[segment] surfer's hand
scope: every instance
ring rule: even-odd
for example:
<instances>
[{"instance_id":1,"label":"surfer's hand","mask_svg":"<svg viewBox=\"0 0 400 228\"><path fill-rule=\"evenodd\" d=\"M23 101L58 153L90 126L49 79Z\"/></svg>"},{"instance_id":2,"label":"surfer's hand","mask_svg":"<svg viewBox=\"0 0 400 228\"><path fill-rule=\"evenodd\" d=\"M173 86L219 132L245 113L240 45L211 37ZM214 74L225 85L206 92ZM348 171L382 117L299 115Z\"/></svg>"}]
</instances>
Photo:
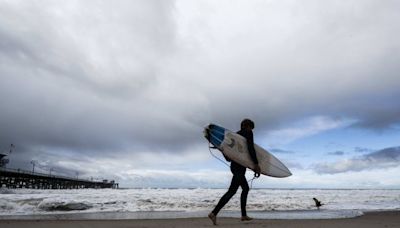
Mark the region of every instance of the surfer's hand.
<instances>
[{"instance_id":1,"label":"surfer's hand","mask_svg":"<svg viewBox=\"0 0 400 228\"><path fill-rule=\"evenodd\" d=\"M261 171L260 167L257 163L254 168L255 176L255 177L259 177L261 172Z\"/></svg>"},{"instance_id":2,"label":"surfer's hand","mask_svg":"<svg viewBox=\"0 0 400 228\"><path fill-rule=\"evenodd\" d=\"M228 158L230 157L225 156L225 154L223 154L224 157L227 162L231 162L232 161Z\"/></svg>"}]
</instances>

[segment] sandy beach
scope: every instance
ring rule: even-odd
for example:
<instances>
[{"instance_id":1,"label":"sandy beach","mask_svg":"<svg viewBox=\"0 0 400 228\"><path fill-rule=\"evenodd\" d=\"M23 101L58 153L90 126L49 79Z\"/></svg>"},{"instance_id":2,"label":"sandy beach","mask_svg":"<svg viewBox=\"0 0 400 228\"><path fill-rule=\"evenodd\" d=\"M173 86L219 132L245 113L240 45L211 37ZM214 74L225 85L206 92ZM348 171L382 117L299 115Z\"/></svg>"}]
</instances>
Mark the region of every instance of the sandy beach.
<instances>
[{"instance_id":1,"label":"sandy beach","mask_svg":"<svg viewBox=\"0 0 400 228\"><path fill-rule=\"evenodd\" d=\"M319 227L330 228L336 227L345 228L354 228L358 227L369 228L378 228L383 227L388 228L393 227L400 228L400 211L393 211L391 212L371 212L359 217L346 219L326 219L304 220L263 220L257 219L247 222L242 222L238 219L232 218L218 218L218 227L263 227L286 228L290 227L303 228L321 228ZM147 228L156 227L180 227L184 228L189 227L213 227L213 226L208 218L189 218L185 219L164 219L142 220L0 220L0 227L5 228L45 228L58 227L62 228L73 227L82 227L89 228L93 227L98 228L108 228L149 227Z\"/></svg>"}]
</instances>

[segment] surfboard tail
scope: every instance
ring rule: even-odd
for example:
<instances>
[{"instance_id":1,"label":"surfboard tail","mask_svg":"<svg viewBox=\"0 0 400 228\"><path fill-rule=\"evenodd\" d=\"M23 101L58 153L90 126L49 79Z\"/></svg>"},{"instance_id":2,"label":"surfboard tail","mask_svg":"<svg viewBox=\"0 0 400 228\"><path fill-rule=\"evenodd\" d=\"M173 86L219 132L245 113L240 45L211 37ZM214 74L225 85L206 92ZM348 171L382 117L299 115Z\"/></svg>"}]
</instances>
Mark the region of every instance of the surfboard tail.
<instances>
[{"instance_id":1,"label":"surfboard tail","mask_svg":"<svg viewBox=\"0 0 400 228\"><path fill-rule=\"evenodd\" d=\"M221 143L223 142L225 133L225 129L214 124L209 124L209 125L205 127L203 133L204 133L204 137L215 147L221 150Z\"/></svg>"},{"instance_id":2,"label":"surfboard tail","mask_svg":"<svg viewBox=\"0 0 400 228\"><path fill-rule=\"evenodd\" d=\"M210 130L209 125L205 127L203 131L204 136L209 142L210 140Z\"/></svg>"}]
</instances>

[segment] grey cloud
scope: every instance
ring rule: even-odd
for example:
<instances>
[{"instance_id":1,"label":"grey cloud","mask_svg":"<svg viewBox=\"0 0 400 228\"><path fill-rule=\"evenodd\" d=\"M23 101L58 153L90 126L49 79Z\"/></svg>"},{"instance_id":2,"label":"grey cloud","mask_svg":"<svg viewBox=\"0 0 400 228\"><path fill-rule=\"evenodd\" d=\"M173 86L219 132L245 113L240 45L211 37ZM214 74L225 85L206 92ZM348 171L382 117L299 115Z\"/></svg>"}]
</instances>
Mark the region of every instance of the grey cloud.
<instances>
[{"instance_id":1,"label":"grey cloud","mask_svg":"<svg viewBox=\"0 0 400 228\"><path fill-rule=\"evenodd\" d=\"M400 110L396 109L398 108L394 106L392 107L383 107L385 108L385 112L375 110L371 110L368 114L365 114L365 115L361 121L351 126L351 127L362 128L371 129L381 131L383 131L389 128L389 129L393 129L400 121ZM387 98L390 99L392 98Z\"/></svg>"},{"instance_id":2,"label":"grey cloud","mask_svg":"<svg viewBox=\"0 0 400 228\"><path fill-rule=\"evenodd\" d=\"M374 152L371 153L365 156L368 159L375 160L379 162L388 162L399 161L400 159L400 147L392 147L390 148L385 148L385 149Z\"/></svg>"},{"instance_id":3,"label":"grey cloud","mask_svg":"<svg viewBox=\"0 0 400 228\"><path fill-rule=\"evenodd\" d=\"M86 155L78 153L60 153L59 151L51 150L47 148L39 148L31 147L17 146L13 152L7 156L10 160L8 168L18 169L19 168L30 171L34 168L31 162L32 160L35 164L35 172L43 173L48 174L52 168L52 174L58 175L71 176L71 177L76 176L77 171L81 176L88 174L85 165L81 164L89 164L90 161ZM64 163L64 161L68 161L68 164Z\"/></svg>"},{"instance_id":4,"label":"grey cloud","mask_svg":"<svg viewBox=\"0 0 400 228\"><path fill-rule=\"evenodd\" d=\"M297 169L302 170L306 168L302 165L302 164L298 162L292 161L288 160L290 161L286 161L284 162L289 169Z\"/></svg>"},{"instance_id":5,"label":"grey cloud","mask_svg":"<svg viewBox=\"0 0 400 228\"><path fill-rule=\"evenodd\" d=\"M391 147L369 153L365 155L348 159L340 160L335 162L318 164L314 165L313 168L317 173L324 174L328 174L343 173L352 171L356 172L365 170L380 169L385 168L396 167L400 165L400 147Z\"/></svg>"},{"instance_id":6,"label":"grey cloud","mask_svg":"<svg viewBox=\"0 0 400 228\"><path fill-rule=\"evenodd\" d=\"M329 152L328 155L330 155L341 156L345 154L343 151L336 151L334 152Z\"/></svg>"},{"instance_id":7,"label":"grey cloud","mask_svg":"<svg viewBox=\"0 0 400 228\"><path fill-rule=\"evenodd\" d=\"M166 110L156 110L143 102L137 102L138 96L152 85L157 84L157 71L159 63L174 47L174 25L171 12L174 3L167 1L161 3L149 1L137 2L133 5L125 1L116 1L111 4L99 1L85 3L72 12L67 2L65 6L47 2L43 5L26 3L22 5L16 3L2 4L1 41L1 58L8 64L1 67L2 78L0 102L4 108L0 122L4 127L0 133L4 142L15 141L26 144L35 144L73 149L96 150L115 148L127 141L137 139L136 145L144 134L149 141L152 133L159 131L151 129L152 125L162 128L168 128L168 117L153 113L162 111L165 115ZM18 30L19 22L25 26L25 30ZM161 137L169 144L174 145L167 139L173 137ZM85 7L90 7L93 11L86 12Z\"/></svg>"},{"instance_id":8,"label":"grey cloud","mask_svg":"<svg viewBox=\"0 0 400 228\"><path fill-rule=\"evenodd\" d=\"M273 38L266 35L270 28L268 23L264 24L257 23L258 16L249 16L248 23L252 22L258 26L259 36L264 38L261 46L257 46L258 50L246 46L247 53L240 45L255 39L252 33L243 35L243 39L235 39L232 43L239 46L233 46L229 56L239 53L249 55L241 55L236 59L231 57L224 61L218 62L219 66L209 66L210 71L218 71L222 75L229 75L229 86L224 85L224 77L220 76L212 79L217 83L220 93L211 90L212 86L206 89L211 94L216 94L219 100L234 100L238 102L212 103L213 110L227 110L223 112L214 114L214 118L224 120L228 125L232 125L251 110L253 118L266 128L276 127L276 123L282 123L314 113L317 109L318 114L337 115L357 119L359 124L367 121L373 123L383 122L379 124L362 126L382 129L400 121L396 119L390 119L384 123L384 113L391 113L394 117L399 109L395 99L398 95L398 91L393 85L399 85L397 74L399 68L392 60L386 61L389 55L391 59L399 59L399 53L390 51L390 47L373 42L372 38L386 40L396 46L392 35L374 34L367 32L384 29L386 24L393 24L383 15L389 15L389 18L396 17L391 8L396 6L383 6L374 1L369 1L364 5L360 6L361 15L369 15L374 14L378 19L374 22L366 23L363 17L344 6L334 13L323 14L325 5L312 2L313 10L307 5L301 4L294 10L298 15L297 19L302 20L302 16L306 15L316 20L307 31L313 31L298 35L289 33L285 40L285 46L274 42ZM223 21L228 28L238 26L233 22ZM352 56L364 56L361 61L352 58ZM227 113L233 113L231 120L226 117ZM234 94L229 93L235 88L239 90ZM217 40L230 42L217 36ZM370 112L372 107L380 112ZM302 32L303 27L299 27L297 32ZM371 56L371 51L378 55ZM215 57L224 59L223 55ZM381 81L380 77L384 76L385 80ZM215 21L216 27L220 21ZM381 90L386 92L378 94ZM332 3L332 7L338 6ZM272 44L278 45L272 48ZM234 72L229 70L238 69ZM320 47L314 49L309 47Z\"/></svg>"},{"instance_id":9,"label":"grey cloud","mask_svg":"<svg viewBox=\"0 0 400 228\"><path fill-rule=\"evenodd\" d=\"M295 153L295 152L288 150L281 149L277 148L273 148L275 149L271 149L271 152L276 153L281 153L290 154Z\"/></svg>"},{"instance_id":10,"label":"grey cloud","mask_svg":"<svg viewBox=\"0 0 400 228\"><path fill-rule=\"evenodd\" d=\"M355 147L354 150L355 152L360 153L372 152L375 150L369 149L371 148L359 147Z\"/></svg>"},{"instance_id":11,"label":"grey cloud","mask_svg":"<svg viewBox=\"0 0 400 228\"><path fill-rule=\"evenodd\" d=\"M12 3L2 5L2 22L0 28L2 59L7 64L2 67L2 74L14 74L13 87L29 87L26 96L31 92L36 92L38 96L44 96L46 89L57 89L56 98L63 100L68 99L69 94L84 91L83 98L92 96L107 100L131 99L157 81L157 74L159 62L168 55L168 51L174 47L174 25L170 11L173 4L169 1L157 4L152 1L144 1L132 3L125 1L114 1L113 4L100 1L94 1L82 3L75 9L71 3L56 3L49 1L44 1L44 5L29 3L22 4ZM84 100L75 106L84 105L91 101ZM31 79L23 83L19 79L23 77ZM52 84L53 88L43 87L47 84ZM90 7L92 11L85 11ZM21 25L25 29L18 29Z\"/></svg>"}]
</instances>

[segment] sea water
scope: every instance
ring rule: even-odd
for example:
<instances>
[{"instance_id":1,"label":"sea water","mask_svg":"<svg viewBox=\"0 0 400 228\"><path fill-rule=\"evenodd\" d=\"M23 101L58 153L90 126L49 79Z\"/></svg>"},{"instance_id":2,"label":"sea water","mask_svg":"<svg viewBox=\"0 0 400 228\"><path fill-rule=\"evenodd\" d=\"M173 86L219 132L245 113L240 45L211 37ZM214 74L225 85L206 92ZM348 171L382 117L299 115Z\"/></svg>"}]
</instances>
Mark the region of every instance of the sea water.
<instances>
[{"instance_id":1,"label":"sea water","mask_svg":"<svg viewBox=\"0 0 400 228\"><path fill-rule=\"evenodd\" d=\"M0 190L0 219L50 218L77 219L120 219L204 217L217 203L221 196L225 193L227 189L157 189L153 188L139 189L87 189L53 190L15 189L4 189ZM256 218L279 219L305 219L328 218L341 218L358 216L367 211L400 210L400 190L353 189L253 189L249 192L247 206L248 214ZM231 217L240 216L240 190L223 209L220 216ZM324 204L319 211L315 206L313 196Z\"/></svg>"}]
</instances>

